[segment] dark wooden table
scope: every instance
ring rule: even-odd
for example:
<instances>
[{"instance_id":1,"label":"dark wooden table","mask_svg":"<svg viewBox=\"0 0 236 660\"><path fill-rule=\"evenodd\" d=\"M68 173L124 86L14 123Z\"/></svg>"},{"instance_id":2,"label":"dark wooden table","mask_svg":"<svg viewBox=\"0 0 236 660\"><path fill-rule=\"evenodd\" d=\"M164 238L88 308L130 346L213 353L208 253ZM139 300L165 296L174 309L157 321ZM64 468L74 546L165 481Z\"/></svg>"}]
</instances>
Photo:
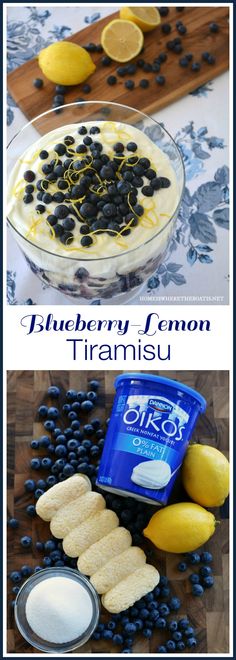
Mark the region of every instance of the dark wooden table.
<instances>
[{"instance_id":1,"label":"dark wooden table","mask_svg":"<svg viewBox=\"0 0 236 660\"><path fill-rule=\"evenodd\" d=\"M45 392L50 384L58 384L64 392L67 388L87 389L88 380L96 377L100 382L99 399L97 411L104 422L110 413L114 394L114 377L119 373L112 371L103 372L31 371L8 372L8 517L15 517L21 522L18 530L8 530L8 574L26 563L32 566L39 564L42 556L35 549L35 541L45 540L50 537L48 524L37 518L32 519L27 516L24 508L33 501L31 495L24 491L24 481L29 477L38 478L46 476L41 472L32 472L29 464L34 453L30 447L30 441L43 433L42 424L37 419L36 411L39 405L45 398ZM207 550L213 553L214 560L213 569L215 581L214 588L205 591L203 598L193 598L188 578L189 571L183 574L177 571L178 556L158 551L152 547L151 562L155 564L161 573L166 574L170 580L173 593L182 600L181 615L187 614L196 628L199 644L196 650L199 654L228 653L228 508L227 503L221 509L214 512L219 523L214 535L206 545ZM161 374L181 381L195 388L206 397L208 404L206 414L200 417L193 435L194 440L215 446L228 456L229 413L228 408L228 372L218 371L180 372L168 371ZM18 632L15 625L11 602L14 597L11 592L12 584L9 579L8 590L8 653L38 653L28 645ZM151 640L147 640L137 635L133 651L137 654L155 653L157 646L165 641L166 634L156 630ZM85 646L79 648L75 653L119 653L119 649L105 640L88 642ZM29 551L23 551L19 539L24 534L32 535L33 545ZM143 546L146 551L152 546L146 541Z\"/></svg>"}]
</instances>

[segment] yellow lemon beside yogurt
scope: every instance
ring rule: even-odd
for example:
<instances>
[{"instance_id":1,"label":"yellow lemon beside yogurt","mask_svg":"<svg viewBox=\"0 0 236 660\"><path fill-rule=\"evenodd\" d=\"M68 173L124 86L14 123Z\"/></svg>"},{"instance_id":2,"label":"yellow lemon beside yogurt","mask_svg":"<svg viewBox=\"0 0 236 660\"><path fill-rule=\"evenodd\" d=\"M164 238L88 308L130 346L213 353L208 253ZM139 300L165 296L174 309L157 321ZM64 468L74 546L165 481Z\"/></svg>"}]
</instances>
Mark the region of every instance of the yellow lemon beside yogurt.
<instances>
[{"instance_id":1,"label":"yellow lemon beside yogurt","mask_svg":"<svg viewBox=\"0 0 236 660\"><path fill-rule=\"evenodd\" d=\"M182 469L182 480L186 491L191 498L200 505L208 507L215 507L223 505L224 502L229 493L229 463L224 454L214 447L206 445L197 444L189 445L184 461Z\"/></svg>"},{"instance_id":2,"label":"yellow lemon beside yogurt","mask_svg":"<svg viewBox=\"0 0 236 660\"><path fill-rule=\"evenodd\" d=\"M145 537L152 541L156 547L167 552L178 553L192 552L202 545L214 534L215 528L215 516L197 504L188 502L183 502L168 506L156 512L152 517L148 525L143 532Z\"/></svg>"}]
</instances>

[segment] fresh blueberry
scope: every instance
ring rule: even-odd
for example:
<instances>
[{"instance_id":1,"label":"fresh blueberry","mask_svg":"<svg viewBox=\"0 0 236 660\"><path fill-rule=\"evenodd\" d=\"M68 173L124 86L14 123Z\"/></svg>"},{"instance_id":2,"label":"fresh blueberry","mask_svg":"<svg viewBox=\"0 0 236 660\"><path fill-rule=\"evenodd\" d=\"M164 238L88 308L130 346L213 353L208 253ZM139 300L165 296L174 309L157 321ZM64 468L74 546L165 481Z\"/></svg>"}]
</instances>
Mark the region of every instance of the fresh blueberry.
<instances>
[{"instance_id":1,"label":"fresh blueberry","mask_svg":"<svg viewBox=\"0 0 236 660\"><path fill-rule=\"evenodd\" d=\"M20 587L18 586L14 586L12 589L12 593L15 595L17 595L19 593Z\"/></svg>"},{"instance_id":2,"label":"fresh blueberry","mask_svg":"<svg viewBox=\"0 0 236 660\"><path fill-rule=\"evenodd\" d=\"M50 437L46 435L44 435L40 437L39 440L40 447L47 448L48 448L48 447L50 443Z\"/></svg>"},{"instance_id":3,"label":"fresh blueberry","mask_svg":"<svg viewBox=\"0 0 236 660\"><path fill-rule=\"evenodd\" d=\"M176 645L174 641L175 640L168 640L165 645L167 650L167 651L171 652L175 650L176 649Z\"/></svg>"},{"instance_id":4,"label":"fresh blueberry","mask_svg":"<svg viewBox=\"0 0 236 660\"><path fill-rule=\"evenodd\" d=\"M168 623L168 630L173 633L177 631L178 627L178 625L177 621L173 620L172 621Z\"/></svg>"},{"instance_id":5,"label":"fresh blueberry","mask_svg":"<svg viewBox=\"0 0 236 660\"><path fill-rule=\"evenodd\" d=\"M49 419L53 419L53 420L58 418L59 416L59 410L55 407L50 407L49 406L47 415Z\"/></svg>"},{"instance_id":6,"label":"fresh blueberry","mask_svg":"<svg viewBox=\"0 0 236 660\"><path fill-rule=\"evenodd\" d=\"M167 651L166 646L162 645L161 645L157 647L157 652L161 654L166 653L167 653Z\"/></svg>"},{"instance_id":7,"label":"fresh blueberry","mask_svg":"<svg viewBox=\"0 0 236 660\"><path fill-rule=\"evenodd\" d=\"M159 12L161 17L166 17L168 15L169 11L169 7L165 6L161 7L159 7Z\"/></svg>"},{"instance_id":8,"label":"fresh blueberry","mask_svg":"<svg viewBox=\"0 0 236 660\"><path fill-rule=\"evenodd\" d=\"M163 23L161 27L161 29L163 33L163 34L167 35L171 32L171 28L172 29L170 24L168 23Z\"/></svg>"},{"instance_id":9,"label":"fresh blueberry","mask_svg":"<svg viewBox=\"0 0 236 660\"><path fill-rule=\"evenodd\" d=\"M181 630L186 630L189 626L189 621L187 617L183 618L178 621L178 628Z\"/></svg>"},{"instance_id":10,"label":"fresh blueberry","mask_svg":"<svg viewBox=\"0 0 236 660\"><path fill-rule=\"evenodd\" d=\"M92 640L98 640L96 641L100 640L101 636L100 632L98 632L95 630L91 637Z\"/></svg>"},{"instance_id":11,"label":"fresh blueberry","mask_svg":"<svg viewBox=\"0 0 236 660\"><path fill-rule=\"evenodd\" d=\"M196 647L197 643L197 642L196 638L192 637L189 637L186 642L186 643L189 648L193 648Z\"/></svg>"},{"instance_id":12,"label":"fresh blueberry","mask_svg":"<svg viewBox=\"0 0 236 660\"><path fill-rule=\"evenodd\" d=\"M112 630L107 629L107 630L105 629L101 634L102 638L106 640L112 640L113 638L113 634Z\"/></svg>"},{"instance_id":13,"label":"fresh blueberry","mask_svg":"<svg viewBox=\"0 0 236 660\"><path fill-rule=\"evenodd\" d=\"M17 529L19 526L19 521L15 518L10 518L8 521L8 526L13 529Z\"/></svg>"},{"instance_id":14,"label":"fresh blueberry","mask_svg":"<svg viewBox=\"0 0 236 660\"><path fill-rule=\"evenodd\" d=\"M192 626L189 626L184 629L184 633L185 637L192 637L194 634L194 630Z\"/></svg>"},{"instance_id":15,"label":"fresh blueberry","mask_svg":"<svg viewBox=\"0 0 236 660\"><path fill-rule=\"evenodd\" d=\"M176 644L176 649L180 651L183 651L185 648L185 643L182 641L178 641Z\"/></svg>"},{"instance_id":16,"label":"fresh blueberry","mask_svg":"<svg viewBox=\"0 0 236 660\"><path fill-rule=\"evenodd\" d=\"M31 448L34 449L38 449L39 447L39 441L37 440L32 440L31 443Z\"/></svg>"},{"instance_id":17,"label":"fresh blueberry","mask_svg":"<svg viewBox=\"0 0 236 660\"><path fill-rule=\"evenodd\" d=\"M21 572L22 577L29 577L32 573L33 571L31 567L27 565L23 565L21 568L20 572Z\"/></svg>"},{"instance_id":18,"label":"fresh blueberry","mask_svg":"<svg viewBox=\"0 0 236 660\"><path fill-rule=\"evenodd\" d=\"M167 604L163 603L159 606L159 613L163 618L163 616L165 617L169 615L170 611L170 610Z\"/></svg>"},{"instance_id":19,"label":"fresh blueberry","mask_svg":"<svg viewBox=\"0 0 236 660\"><path fill-rule=\"evenodd\" d=\"M41 466L41 459L39 458L33 458L30 463L32 469L35 470L39 470Z\"/></svg>"},{"instance_id":20,"label":"fresh blueberry","mask_svg":"<svg viewBox=\"0 0 236 660\"><path fill-rule=\"evenodd\" d=\"M26 507L26 511L27 515L31 516L29 517L34 517L36 514L36 510L34 505L32 504L31 504Z\"/></svg>"},{"instance_id":21,"label":"fresh blueberry","mask_svg":"<svg viewBox=\"0 0 236 660\"><path fill-rule=\"evenodd\" d=\"M215 64L216 61L214 56L209 54L207 61L207 63L211 65Z\"/></svg>"},{"instance_id":22,"label":"fresh blueberry","mask_svg":"<svg viewBox=\"0 0 236 660\"><path fill-rule=\"evenodd\" d=\"M109 75L111 76L108 76L107 81L107 83L111 86L115 85L117 82L117 77L113 75Z\"/></svg>"},{"instance_id":23,"label":"fresh blueberry","mask_svg":"<svg viewBox=\"0 0 236 660\"><path fill-rule=\"evenodd\" d=\"M43 551L44 549L44 543L40 541L37 541L35 545L36 549L39 551Z\"/></svg>"},{"instance_id":24,"label":"fresh blueberry","mask_svg":"<svg viewBox=\"0 0 236 660\"><path fill-rule=\"evenodd\" d=\"M60 550L56 549L58 550L52 550L50 553L50 558L51 558L53 562L57 561L61 559L61 554Z\"/></svg>"},{"instance_id":25,"label":"fresh blueberry","mask_svg":"<svg viewBox=\"0 0 236 660\"><path fill-rule=\"evenodd\" d=\"M199 72L201 68L201 64L198 62L194 62L191 66L191 70L194 72Z\"/></svg>"},{"instance_id":26,"label":"fresh blueberry","mask_svg":"<svg viewBox=\"0 0 236 660\"><path fill-rule=\"evenodd\" d=\"M37 500L44 494L44 490L39 488L38 487L35 491L34 495L36 500Z\"/></svg>"},{"instance_id":27,"label":"fresh blueberry","mask_svg":"<svg viewBox=\"0 0 236 660\"><path fill-rule=\"evenodd\" d=\"M200 558L201 562L205 564L207 564L212 563L213 559L213 557L211 553L206 551L202 553L201 552Z\"/></svg>"},{"instance_id":28,"label":"fresh blueberry","mask_svg":"<svg viewBox=\"0 0 236 660\"><path fill-rule=\"evenodd\" d=\"M152 64L145 62L142 68L144 69L142 70L148 73L150 73L152 70Z\"/></svg>"},{"instance_id":29,"label":"fresh blueberry","mask_svg":"<svg viewBox=\"0 0 236 660\"><path fill-rule=\"evenodd\" d=\"M63 474L67 477L69 477L73 475L75 471L73 465L72 465L68 463L64 466L63 470ZM76 464L77 466L77 461Z\"/></svg>"},{"instance_id":30,"label":"fresh blueberry","mask_svg":"<svg viewBox=\"0 0 236 660\"><path fill-rule=\"evenodd\" d=\"M40 566L36 566L34 569L34 573L36 573L42 570L42 567Z\"/></svg>"},{"instance_id":31,"label":"fresh blueberry","mask_svg":"<svg viewBox=\"0 0 236 660\"><path fill-rule=\"evenodd\" d=\"M108 66L110 65L112 61L110 57L106 55L104 55L101 60L102 65L104 66Z\"/></svg>"},{"instance_id":32,"label":"fresh blueberry","mask_svg":"<svg viewBox=\"0 0 236 660\"><path fill-rule=\"evenodd\" d=\"M155 627L159 629L163 629L166 628L167 624L166 619L161 617L160 617L156 620L155 625Z\"/></svg>"},{"instance_id":33,"label":"fresh blueberry","mask_svg":"<svg viewBox=\"0 0 236 660\"><path fill-rule=\"evenodd\" d=\"M212 574L212 570L210 566L202 566L199 571L200 575L204 577L206 577Z\"/></svg>"},{"instance_id":34,"label":"fresh blueberry","mask_svg":"<svg viewBox=\"0 0 236 660\"><path fill-rule=\"evenodd\" d=\"M129 79L130 80L125 81L125 84L124 82L126 89L131 90L133 90L135 86L135 84L133 80Z\"/></svg>"},{"instance_id":35,"label":"fresh blueberry","mask_svg":"<svg viewBox=\"0 0 236 660\"><path fill-rule=\"evenodd\" d=\"M44 425L45 429L49 431L53 431L55 428L55 422L52 420L46 420L44 423Z\"/></svg>"},{"instance_id":36,"label":"fresh blueberry","mask_svg":"<svg viewBox=\"0 0 236 660\"><path fill-rule=\"evenodd\" d=\"M46 541L44 545L44 549L47 554L47 552L51 552L55 550L56 550L56 542L52 539L50 539Z\"/></svg>"},{"instance_id":37,"label":"fresh blueberry","mask_svg":"<svg viewBox=\"0 0 236 660\"><path fill-rule=\"evenodd\" d=\"M162 86L164 85L166 81L165 76L161 75L160 75L156 77L156 81L158 85Z\"/></svg>"},{"instance_id":38,"label":"fresh blueberry","mask_svg":"<svg viewBox=\"0 0 236 660\"><path fill-rule=\"evenodd\" d=\"M85 412L89 412L93 409L94 405L92 401L89 401L85 400L87 401L82 401L81 406L81 410Z\"/></svg>"},{"instance_id":39,"label":"fresh blueberry","mask_svg":"<svg viewBox=\"0 0 236 660\"><path fill-rule=\"evenodd\" d=\"M126 625L124 627L125 632L128 634L132 634L136 633L136 627L134 623L126 623Z\"/></svg>"},{"instance_id":40,"label":"fresh blueberry","mask_svg":"<svg viewBox=\"0 0 236 660\"><path fill-rule=\"evenodd\" d=\"M26 536L21 537L20 542L22 546L22 547L26 548L30 548L32 544L32 539L31 537L26 535Z\"/></svg>"},{"instance_id":41,"label":"fresh blueberry","mask_svg":"<svg viewBox=\"0 0 236 660\"><path fill-rule=\"evenodd\" d=\"M40 78L35 78L33 82L33 86L37 89L41 89L42 88L44 84L42 79Z\"/></svg>"},{"instance_id":42,"label":"fresh blueberry","mask_svg":"<svg viewBox=\"0 0 236 660\"><path fill-rule=\"evenodd\" d=\"M173 638L175 642L181 641L182 639L182 633L179 631L174 631L172 637Z\"/></svg>"},{"instance_id":43,"label":"fresh blueberry","mask_svg":"<svg viewBox=\"0 0 236 660\"><path fill-rule=\"evenodd\" d=\"M177 567L180 572L185 572L187 570L187 566L186 562L180 562Z\"/></svg>"},{"instance_id":44,"label":"fresh blueberry","mask_svg":"<svg viewBox=\"0 0 236 660\"><path fill-rule=\"evenodd\" d=\"M143 185L142 191L143 195L149 197L153 196L154 191L153 190L152 186L146 185L144 187Z\"/></svg>"},{"instance_id":45,"label":"fresh blueberry","mask_svg":"<svg viewBox=\"0 0 236 660\"><path fill-rule=\"evenodd\" d=\"M41 405L38 409L38 414L42 417L46 418L47 416L48 411L48 407L45 405Z\"/></svg>"},{"instance_id":46,"label":"fresh blueberry","mask_svg":"<svg viewBox=\"0 0 236 660\"><path fill-rule=\"evenodd\" d=\"M181 23L181 24L178 25L177 30L179 33L179 34L183 35L187 33L187 29L186 26Z\"/></svg>"},{"instance_id":47,"label":"fresh blueberry","mask_svg":"<svg viewBox=\"0 0 236 660\"><path fill-rule=\"evenodd\" d=\"M198 553L194 552L187 554L187 559L189 562L189 563L193 565L201 563L200 562L200 555Z\"/></svg>"},{"instance_id":48,"label":"fresh blueberry","mask_svg":"<svg viewBox=\"0 0 236 660\"><path fill-rule=\"evenodd\" d=\"M87 94L91 92L91 88L92 89L90 84L86 83L85 83L82 88L83 93L86 93Z\"/></svg>"},{"instance_id":49,"label":"fresh blueberry","mask_svg":"<svg viewBox=\"0 0 236 660\"><path fill-rule=\"evenodd\" d=\"M95 402L97 399L97 395L94 391L91 391L87 392L87 399L90 401ZM106 205L107 206L106 204L104 207L104 209ZM103 211L104 213L104 210ZM104 214L105 216L105 213Z\"/></svg>"},{"instance_id":50,"label":"fresh blueberry","mask_svg":"<svg viewBox=\"0 0 236 660\"><path fill-rule=\"evenodd\" d=\"M181 607L181 603L180 599L176 597L172 597L168 602L169 609L172 611L177 611Z\"/></svg>"},{"instance_id":51,"label":"fresh blueberry","mask_svg":"<svg viewBox=\"0 0 236 660\"><path fill-rule=\"evenodd\" d=\"M192 573L189 577L190 582L193 584L199 584L200 579L198 574L196 573Z\"/></svg>"},{"instance_id":52,"label":"fresh blueberry","mask_svg":"<svg viewBox=\"0 0 236 660\"><path fill-rule=\"evenodd\" d=\"M165 598L169 597L170 593L170 588L168 587L165 587L161 588L161 591L160 596L161 598Z\"/></svg>"},{"instance_id":53,"label":"fresh blueberry","mask_svg":"<svg viewBox=\"0 0 236 660\"><path fill-rule=\"evenodd\" d=\"M184 68L188 67L189 61L186 56L181 58L180 57L179 63L182 68Z\"/></svg>"},{"instance_id":54,"label":"fresh blueberry","mask_svg":"<svg viewBox=\"0 0 236 660\"><path fill-rule=\"evenodd\" d=\"M62 445L60 444L65 445L66 443L66 436L63 434L61 434L56 437L56 444L58 445Z\"/></svg>"},{"instance_id":55,"label":"fresh blueberry","mask_svg":"<svg viewBox=\"0 0 236 660\"><path fill-rule=\"evenodd\" d=\"M202 584L193 584L192 588L192 592L193 596L202 596L204 593L204 588L200 585Z\"/></svg>"},{"instance_id":56,"label":"fresh blueberry","mask_svg":"<svg viewBox=\"0 0 236 660\"><path fill-rule=\"evenodd\" d=\"M44 557L42 561L43 565L45 568L53 566L52 565L52 561L50 557L46 556L47 557Z\"/></svg>"},{"instance_id":57,"label":"fresh blueberry","mask_svg":"<svg viewBox=\"0 0 236 660\"><path fill-rule=\"evenodd\" d=\"M117 633L113 635L113 643L118 645L122 645L124 643L124 639L122 635Z\"/></svg>"},{"instance_id":58,"label":"fresh blueberry","mask_svg":"<svg viewBox=\"0 0 236 660\"><path fill-rule=\"evenodd\" d=\"M149 616L149 611L148 609L144 607L145 608L140 609L140 616L142 620L144 620L148 618Z\"/></svg>"},{"instance_id":59,"label":"fresh blueberry","mask_svg":"<svg viewBox=\"0 0 236 660\"><path fill-rule=\"evenodd\" d=\"M215 33L219 32L219 25L217 23L213 22L209 25L210 32Z\"/></svg>"},{"instance_id":60,"label":"fresh blueberry","mask_svg":"<svg viewBox=\"0 0 236 660\"><path fill-rule=\"evenodd\" d=\"M52 465L52 459L48 457L43 457L41 463L42 468L45 469L50 469Z\"/></svg>"},{"instance_id":61,"label":"fresh blueberry","mask_svg":"<svg viewBox=\"0 0 236 660\"><path fill-rule=\"evenodd\" d=\"M214 584L214 577L210 575L203 578L203 585L205 588L209 588L213 586Z\"/></svg>"},{"instance_id":62,"label":"fresh blueberry","mask_svg":"<svg viewBox=\"0 0 236 660\"><path fill-rule=\"evenodd\" d=\"M14 583L19 583L21 581L22 577L20 571L12 571L10 574L10 580Z\"/></svg>"}]
</instances>

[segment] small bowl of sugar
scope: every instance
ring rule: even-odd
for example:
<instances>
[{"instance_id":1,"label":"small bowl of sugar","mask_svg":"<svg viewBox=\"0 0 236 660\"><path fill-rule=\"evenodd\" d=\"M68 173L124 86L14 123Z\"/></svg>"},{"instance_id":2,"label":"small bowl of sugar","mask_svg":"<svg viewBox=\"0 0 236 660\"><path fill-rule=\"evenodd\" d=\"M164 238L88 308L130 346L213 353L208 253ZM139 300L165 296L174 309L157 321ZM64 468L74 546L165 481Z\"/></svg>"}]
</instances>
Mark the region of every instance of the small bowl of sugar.
<instances>
[{"instance_id":1,"label":"small bowl of sugar","mask_svg":"<svg viewBox=\"0 0 236 660\"><path fill-rule=\"evenodd\" d=\"M88 579L78 571L67 567L53 568L44 569L34 574L23 584L17 595L15 605L15 620L20 633L33 647L47 653L64 653L74 650L84 644L91 636L98 623L100 610L100 601L97 593Z\"/></svg>"}]
</instances>

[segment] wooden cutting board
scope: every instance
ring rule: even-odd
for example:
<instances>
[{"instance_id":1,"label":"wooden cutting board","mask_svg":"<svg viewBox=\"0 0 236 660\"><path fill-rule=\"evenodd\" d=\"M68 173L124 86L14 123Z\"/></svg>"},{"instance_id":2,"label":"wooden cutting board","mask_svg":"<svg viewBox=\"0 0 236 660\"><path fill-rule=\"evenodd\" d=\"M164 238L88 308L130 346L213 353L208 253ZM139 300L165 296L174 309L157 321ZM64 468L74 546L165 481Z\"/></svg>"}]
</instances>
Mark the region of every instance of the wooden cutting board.
<instances>
[{"instance_id":1,"label":"wooden cutting board","mask_svg":"<svg viewBox=\"0 0 236 660\"><path fill-rule=\"evenodd\" d=\"M8 575L13 570L19 570L24 563L33 567L41 563L43 555L35 549L35 542L39 540L44 541L50 537L49 524L37 518L30 518L25 511L26 506L34 501L32 495L24 491L24 481L29 478L45 478L45 471L33 472L29 466L32 456L45 455L45 450L33 451L30 446L30 441L45 432L41 423L35 420L38 406L45 400L45 392L52 383L60 387L64 397L65 391L70 388L87 391L89 379L97 378L100 382L98 405L92 416L99 416L104 427L106 417L110 416L114 393L114 380L118 372L110 371L70 371L15 371L8 374L8 517L16 517L20 524L19 529L15 530L8 529ZM172 593L181 599L182 605L177 617L181 618L187 614L196 630L199 644L193 653L205 655L228 653L228 513L227 505L213 511L217 520L216 532L204 548L213 554L214 587L206 591L202 599L191 596L191 588L188 577L195 567L189 568L186 573L180 573L176 567L179 560L177 555L159 551L147 541L143 544L144 549L149 555L149 561L155 565L162 574L166 574L170 580ZM223 371L185 371L179 372L171 371L160 374L181 381L201 392L208 402L206 414L200 416L193 434L193 440L216 446L227 456L228 448L229 420L228 403L228 373ZM8 579L8 652L16 655L38 653L21 636L16 628L11 602L14 597L11 592L12 584ZM165 631L156 630L151 640L146 639L140 634L136 634L133 653L142 654L155 653L158 645L164 643L168 638ZM95 654L120 653L120 648L105 640L89 640L85 645L76 650L76 655ZM32 535L33 543L32 549L28 550L21 549L19 538L26 534ZM180 485L176 484L173 500L186 500L186 495L180 489ZM101 617L104 622L110 617L104 610ZM187 649L188 656L192 650Z\"/></svg>"},{"instance_id":2,"label":"wooden cutting board","mask_svg":"<svg viewBox=\"0 0 236 660\"><path fill-rule=\"evenodd\" d=\"M175 7L170 7L168 16L162 19L162 23L167 22L171 24L172 30L168 36L164 36L159 25L154 31L145 35L143 58L150 63L162 52L167 52L167 61L161 66L161 72L166 78L166 85L160 86L155 82L156 73L146 73L140 68L133 77L135 83L135 89L131 92L124 87L124 80L133 76L128 75L124 78L118 77L117 85L109 86L106 81L108 75L115 74L118 64L114 62L109 66L104 67L101 63L102 54L91 54L97 67L95 72L90 78L91 92L87 95L82 92L82 85L71 87L65 97L65 103L71 103L79 97L88 100L112 101L132 106L145 113L151 114L174 102L228 69L229 63L228 45L229 39L228 35L229 29L228 21L229 15L228 7L186 7L182 13L177 12ZM17 104L29 120L46 111L51 109L55 85L44 78L44 87L39 91L32 85L34 78L43 77L36 58L27 62L8 75L8 90ZM118 12L90 25L67 39L83 46L90 42L99 43L102 29L113 18L118 17ZM189 52L193 53L194 61L201 61L201 55L203 51L208 51L216 57L215 65L209 65L203 61L200 71L196 73L192 72L190 66L186 69L179 67L179 58ZM166 42L179 36L175 26L176 20L181 20L187 28L187 34L182 37L183 53L178 55L166 50ZM52 120L50 115L40 122L39 131L44 133L52 128ZM209 30L209 24L213 21L219 24L219 32L213 35ZM149 88L145 90L139 87L139 80L146 77L150 82ZM56 127L62 124L62 114L57 115L53 114L53 126ZM88 108L80 106L79 119L86 119L88 115ZM67 113L66 123L75 119L73 109L70 117Z\"/></svg>"}]
</instances>

